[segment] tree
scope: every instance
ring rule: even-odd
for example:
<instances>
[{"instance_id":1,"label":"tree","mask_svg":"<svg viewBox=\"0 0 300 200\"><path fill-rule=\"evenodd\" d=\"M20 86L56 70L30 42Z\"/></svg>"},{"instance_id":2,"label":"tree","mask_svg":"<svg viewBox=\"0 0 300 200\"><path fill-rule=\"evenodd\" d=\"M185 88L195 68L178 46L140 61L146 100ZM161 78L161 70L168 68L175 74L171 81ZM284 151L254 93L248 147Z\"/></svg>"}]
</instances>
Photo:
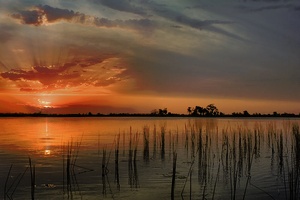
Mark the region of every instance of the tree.
<instances>
[{"instance_id":1,"label":"tree","mask_svg":"<svg viewBox=\"0 0 300 200\"><path fill-rule=\"evenodd\" d=\"M206 107L207 113L205 113L209 116L217 116L219 113L218 109L214 104L210 104Z\"/></svg>"},{"instance_id":2,"label":"tree","mask_svg":"<svg viewBox=\"0 0 300 200\"><path fill-rule=\"evenodd\" d=\"M192 109L193 108L189 107L188 106L187 111L189 114L190 116L192 112Z\"/></svg>"},{"instance_id":3,"label":"tree","mask_svg":"<svg viewBox=\"0 0 300 200\"><path fill-rule=\"evenodd\" d=\"M158 114L161 115L167 115L168 113L167 108L163 108L165 109L159 109L159 110Z\"/></svg>"},{"instance_id":4,"label":"tree","mask_svg":"<svg viewBox=\"0 0 300 200\"><path fill-rule=\"evenodd\" d=\"M191 114L194 115L194 116L199 115L198 110L198 106L197 106L194 108L193 109Z\"/></svg>"},{"instance_id":5,"label":"tree","mask_svg":"<svg viewBox=\"0 0 300 200\"><path fill-rule=\"evenodd\" d=\"M246 116L250 116L249 112L246 110L244 112L243 110L243 115Z\"/></svg>"},{"instance_id":6,"label":"tree","mask_svg":"<svg viewBox=\"0 0 300 200\"><path fill-rule=\"evenodd\" d=\"M158 113L157 109L155 109L151 111L151 115L157 115Z\"/></svg>"},{"instance_id":7,"label":"tree","mask_svg":"<svg viewBox=\"0 0 300 200\"><path fill-rule=\"evenodd\" d=\"M202 116L206 114L206 109L200 106L195 106L195 107L193 111L193 115L201 115Z\"/></svg>"}]
</instances>

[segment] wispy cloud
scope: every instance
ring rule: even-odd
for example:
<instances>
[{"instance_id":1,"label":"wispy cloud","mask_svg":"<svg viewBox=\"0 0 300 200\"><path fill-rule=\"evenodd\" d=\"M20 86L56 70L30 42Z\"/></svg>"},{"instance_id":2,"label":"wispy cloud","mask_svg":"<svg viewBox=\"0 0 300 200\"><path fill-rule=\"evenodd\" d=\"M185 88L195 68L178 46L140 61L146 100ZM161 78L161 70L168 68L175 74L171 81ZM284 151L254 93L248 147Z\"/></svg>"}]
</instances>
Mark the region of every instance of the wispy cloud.
<instances>
[{"instance_id":1,"label":"wispy cloud","mask_svg":"<svg viewBox=\"0 0 300 200\"><path fill-rule=\"evenodd\" d=\"M144 16L147 15L147 14L144 8L140 6L137 6L132 3L132 1L124 0L102 0L98 1L96 0L95 3L100 3L103 5L115 10L131 13L140 15Z\"/></svg>"},{"instance_id":2,"label":"wispy cloud","mask_svg":"<svg viewBox=\"0 0 300 200\"><path fill-rule=\"evenodd\" d=\"M16 13L11 14L11 17L16 19L20 21L21 23L31 25L39 26L53 23L61 21L67 21L67 22L80 24L89 25L100 27L112 28L114 27L144 31L144 29L151 29L154 25L152 21L145 18L141 19L137 19L121 20L122 19L115 20L111 20L107 18L100 18L71 10L52 7L48 5L38 5L28 10L21 10Z\"/></svg>"},{"instance_id":3,"label":"wispy cloud","mask_svg":"<svg viewBox=\"0 0 300 200\"><path fill-rule=\"evenodd\" d=\"M228 25L236 23L233 21L215 18L210 17L206 19L202 19L198 17L192 16L186 13L181 10L169 8L171 7L169 5L156 3L153 1L142 1L142 3L146 6L149 11L149 13L153 13L154 16L158 16L173 23L170 27L177 28L182 28L182 26L185 26L193 28L199 30L204 30L212 32L229 37L240 40L244 40L242 37L233 32L228 31L228 29L225 29L218 25Z\"/></svg>"},{"instance_id":4,"label":"wispy cloud","mask_svg":"<svg viewBox=\"0 0 300 200\"><path fill-rule=\"evenodd\" d=\"M243 5L240 5L239 8L245 11L252 12L260 12L270 10L288 9L295 9L296 11L297 7L297 6L290 4L282 4L280 5L275 5L259 6L253 7L253 6L251 7Z\"/></svg>"}]
</instances>

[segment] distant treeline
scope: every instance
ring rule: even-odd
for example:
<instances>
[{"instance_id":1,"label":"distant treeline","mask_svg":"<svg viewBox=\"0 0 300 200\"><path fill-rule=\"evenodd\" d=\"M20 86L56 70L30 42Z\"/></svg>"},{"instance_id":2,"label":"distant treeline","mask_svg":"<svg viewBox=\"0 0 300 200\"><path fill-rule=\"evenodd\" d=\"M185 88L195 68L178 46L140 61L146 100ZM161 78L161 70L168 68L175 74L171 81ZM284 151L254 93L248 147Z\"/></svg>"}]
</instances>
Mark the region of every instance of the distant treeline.
<instances>
[{"instance_id":1,"label":"distant treeline","mask_svg":"<svg viewBox=\"0 0 300 200\"><path fill-rule=\"evenodd\" d=\"M282 113L274 112L270 114L255 113L251 114L247 111L239 112L234 112L230 114L226 114L220 111L214 104L210 104L205 107L198 106L192 107L187 107L187 114L183 114L173 113L169 112L167 108L159 109L155 109L148 113L111 113L107 114L97 113L88 112L88 113L64 114L51 114L39 112L33 113L0 113L0 117L300 117L300 112L299 114L291 113Z\"/></svg>"}]
</instances>

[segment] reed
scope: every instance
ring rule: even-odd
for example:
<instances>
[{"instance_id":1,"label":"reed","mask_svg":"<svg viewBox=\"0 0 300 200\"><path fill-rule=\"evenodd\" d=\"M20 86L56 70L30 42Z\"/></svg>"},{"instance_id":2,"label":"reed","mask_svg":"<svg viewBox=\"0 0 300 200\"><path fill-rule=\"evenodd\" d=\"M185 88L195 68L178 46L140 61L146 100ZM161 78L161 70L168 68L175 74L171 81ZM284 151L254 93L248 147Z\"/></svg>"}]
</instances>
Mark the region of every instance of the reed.
<instances>
[{"instance_id":1,"label":"reed","mask_svg":"<svg viewBox=\"0 0 300 200\"><path fill-rule=\"evenodd\" d=\"M166 131L164 126L162 126L161 129L161 159L164 160L165 158L165 131Z\"/></svg>"},{"instance_id":2,"label":"reed","mask_svg":"<svg viewBox=\"0 0 300 200\"><path fill-rule=\"evenodd\" d=\"M11 164L11 165L8 172L6 180L4 186L4 191L3 195L4 193L4 198L3 199L5 200L7 196L9 199L10 197L8 195L7 186L11 171L13 164Z\"/></svg>"},{"instance_id":3,"label":"reed","mask_svg":"<svg viewBox=\"0 0 300 200\"><path fill-rule=\"evenodd\" d=\"M168 136L169 135L168 139L169 143L168 147L169 145L168 153L169 151L169 157L171 160L172 148L172 144L173 138L171 130L167 131L169 132Z\"/></svg>"},{"instance_id":4,"label":"reed","mask_svg":"<svg viewBox=\"0 0 300 200\"><path fill-rule=\"evenodd\" d=\"M283 164L284 166L283 157L283 134L281 131L279 138L279 140L277 140L277 148L278 162L279 174L282 174L283 172Z\"/></svg>"},{"instance_id":5,"label":"reed","mask_svg":"<svg viewBox=\"0 0 300 200\"><path fill-rule=\"evenodd\" d=\"M17 179L15 187L10 196L12 200L14 198L12 198L14 194L20 183L28 169L28 167L26 167L22 174L20 175L22 176L19 176L20 174L17 176L16 181ZM10 191L11 186L9 189Z\"/></svg>"},{"instance_id":6,"label":"reed","mask_svg":"<svg viewBox=\"0 0 300 200\"><path fill-rule=\"evenodd\" d=\"M153 133L153 159L157 158L156 157L157 145L157 136L156 127L154 124Z\"/></svg>"},{"instance_id":7,"label":"reed","mask_svg":"<svg viewBox=\"0 0 300 200\"><path fill-rule=\"evenodd\" d=\"M139 133L136 133L134 142L135 142L134 154L133 165L134 168L133 169L134 174L133 172L134 177L133 175L134 184L135 188L138 188L139 186L139 180L138 175L137 164L136 160L137 162L137 153L138 147L139 137Z\"/></svg>"},{"instance_id":8,"label":"reed","mask_svg":"<svg viewBox=\"0 0 300 200\"><path fill-rule=\"evenodd\" d=\"M229 139L227 133L227 131L225 130L222 131L223 136L222 139L223 137L222 148L222 154L223 154L225 155L221 157L222 159L223 171L225 183L228 179L229 165Z\"/></svg>"},{"instance_id":9,"label":"reed","mask_svg":"<svg viewBox=\"0 0 300 200\"><path fill-rule=\"evenodd\" d=\"M192 127L191 130L191 157L194 157L195 155L195 144L196 136L194 127Z\"/></svg>"},{"instance_id":10,"label":"reed","mask_svg":"<svg viewBox=\"0 0 300 200\"><path fill-rule=\"evenodd\" d=\"M201 176L202 172L201 174L202 170L202 151L203 147L202 134L202 129L199 129L198 134L198 149L197 147L198 151L198 180L200 183L202 178Z\"/></svg>"},{"instance_id":11,"label":"reed","mask_svg":"<svg viewBox=\"0 0 300 200\"><path fill-rule=\"evenodd\" d=\"M218 167L217 174L215 180L214 186L213 189L212 200L214 200L215 193L218 180L219 179L220 167L221 163L220 165L221 162L219 158Z\"/></svg>"},{"instance_id":12,"label":"reed","mask_svg":"<svg viewBox=\"0 0 300 200\"><path fill-rule=\"evenodd\" d=\"M177 152L175 151L173 151L173 164L172 179L171 194L171 199L174 200L175 182L176 176L176 168L177 156Z\"/></svg>"},{"instance_id":13,"label":"reed","mask_svg":"<svg viewBox=\"0 0 300 200\"><path fill-rule=\"evenodd\" d=\"M12 198L13 200L13 196L19 185L25 174L28 169L28 167L27 166L23 172L24 173L19 173L16 177L12 176L11 173L13 165L12 163L11 165L8 172L6 180L4 186L4 193L3 199L5 200L7 198L11 200ZM9 181L9 178L12 178L12 183L9 184L11 185L8 185Z\"/></svg>"},{"instance_id":14,"label":"reed","mask_svg":"<svg viewBox=\"0 0 300 200\"><path fill-rule=\"evenodd\" d=\"M67 193L68 197L72 196L72 192L71 177L71 166L72 160L71 162L72 154L72 149L73 147L72 142L68 142L67 149L66 164L65 168L66 166L66 171L67 187Z\"/></svg>"},{"instance_id":15,"label":"reed","mask_svg":"<svg viewBox=\"0 0 300 200\"><path fill-rule=\"evenodd\" d=\"M299 195L300 177L299 178L300 170L300 136L299 125L297 124L293 124L292 127L293 142L292 155L292 161L291 159L292 164L291 168L288 172L289 186L290 199L299 199Z\"/></svg>"},{"instance_id":16,"label":"reed","mask_svg":"<svg viewBox=\"0 0 300 200\"><path fill-rule=\"evenodd\" d=\"M189 184L190 182L189 195L190 199L192 199L192 174L193 168L196 158L196 156L199 152L200 147L198 147L196 152L192 158L191 159L191 163L189 168L188 173L185 180L181 193L181 196L183 200L183 195L188 179L190 180Z\"/></svg>"},{"instance_id":17,"label":"reed","mask_svg":"<svg viewBox=\"0 0 300 200\"><path fill-rule=\"evenodd\" d=\"M237 185L238 169L238 162L236 158L236 134L234 131L233 136L233 140L231 146L231 151L230 168L230 179L231 199L234 200L236 199L236 189Z\"/></svg>"},{"instance_id":18,"label":"reed","mask_svg":"<svg viewBox=\"0 0 300 200\"><path fill-rule=\"evenodd\" d=\"M189 143L189 134L186 124L185 126L184 132L185 138L185 147L188 151Z\"/></svg>"},{"instance_id":19,"label":"reed","mask_svg":"<svg viewBox=\"0 0 300 200\"><path fill-rule=\"evenodd\" d=\"M252 152L251 160L250 163L248 163L249 168L248 169L247 179L245 187L243 196L243 200L246 198L246 193L248 186L250 182L251 176L251 170L254 154L254 152Z\"/></svg>"},{"instance_id":20,"label":"reed","mask_svg":"<svg viewBox=\"0 0 300 200\"><path fill-rule=\"evenodd\" d=\"M132 133L130 129L129 153L128 160L128 182L131 188L136 187L134 188L138 188L139 187L139 183L137 165L136 163L137 159L137 151L139 138L139 134L137 132L132 138Z\"/></svg>"},{"instance_id":21,"label":"reed","mask_svg":"<svg viewBox=\"0 0 300 200\"><path fill-rule=\"evenodd\" d=\"M148 163L149 161L149 134L150 136L149 132L149 130L150 132L149 127L145 126L143 129L143 141L144 145L143 156L144 161Z\"/></svg>"},{"instance_id":22,"label":"reed","mask_svg":"<svg viewBox=\"0 0 300 200\"><path fill-rule=\"evenodd\" d=\"M115 181L117 185L117 189L120 190L120 185L119 170L119 153L120 137L120 133L119 133L116 138L115 151Z\"/></svg>"},{"instance_id":23,"label":"reed","mask_svg":"<svg viewBox=\"0 0 300 200\"><path fill-rule=\"evenodd\" d=\"M242 141L242 134L243 133L239 132L238 137L238 150L239 160L238 158L239 162L238 161L239 165L238 168L239 166L238 172L239 170L239 177L243 176L242 175L244 160L244 156L243 158L244 153L243 151L244 149L242 145L243 144Z\"/></svg>"},{"instance_id":24,"label":"reed","mask_svg":"<svg viewBox=\"0 0 300 200\"><path fill-rule=\"evenodd\" d=\"M31 199L34 200L35 198L35 191L36 183L35 185L36 178L35 169L35 165L32 164L32 161L30 157L29 158L29 164L30 172L31 188Z\"/></svg>"},{"instance_id":25,"label":"reed","mask_svg":"<svg viewBox=\"0 0 300 200\"><path fill-rule=\"evenodd\" d=\"M107 164L106 153L106 149L103 149L102 154L102 174L101 172L102 176L102 193L105 197L107 193L106 179L108 172Z\"/></svg>"},{"instance_id":26,"label":"reed","mask_svg":"<svg viewBox=\"0 0 300 200\"><path fill-rule=\"evenodd\" d=\"M82 134L80 141L79 141L74 144L72 140L67 143L67 145L63 145L62 147L63 171L63 194L67 194L68 198L73 198L73 191L78 191L81 197L81 193L77 179L77 175L93 171L95 170L82 166L78 165L77 162L79 158L79 154L82 142L83 136ZM99 147L99 139L98 141L98 149ZM98 151L99 153L99 148Z\"/></svg>"},{"instance_id":27,"label":"reed","mask_svg":"<svg viewBox=\"0 0 300 200\"><path fill-rule=\"evenodd\" d=\"M132 173L133 169L132 171L133 166L132 168L133 156L133 151L132 136L131 127L130 130L129 142L128 155L128 182L131 187L133 185L133 181L132 177L133 177Z\"/></svg>"},{"instance_id":28,"label":"reed","mask_svg":"<svg viewBox=\"0 0 300 200\"><path fill-rule=\"evenodd\" d=\"M123 132L123 140L122 138L123 144L123 156L125 156L125 148L126 150L125 145L125 132Z\"/></svg>"}]
</instances>

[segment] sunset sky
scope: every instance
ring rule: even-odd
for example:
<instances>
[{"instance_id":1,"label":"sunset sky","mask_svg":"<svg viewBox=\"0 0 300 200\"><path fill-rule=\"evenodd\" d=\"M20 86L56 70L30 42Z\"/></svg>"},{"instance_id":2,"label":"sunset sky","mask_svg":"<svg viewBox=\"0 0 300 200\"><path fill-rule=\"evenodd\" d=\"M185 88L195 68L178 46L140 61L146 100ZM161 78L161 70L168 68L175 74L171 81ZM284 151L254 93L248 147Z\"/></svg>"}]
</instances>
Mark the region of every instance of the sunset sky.
<instances>
[{"instance_id":1,"label":"sunset sky","mask_svg":"<svg viewBox=\"0 0 300 200\"><path fill-rule=\"evenodd\" d=\"M205 106L213 102L223 113L241 112L247 110L251 113L260 112L264 113L285 112L300 113L300 0L133 0L0 0L0 112L34 112L39 111L51 113L105 113L114 112L147 113L154 109L165 108L174 113L187 113L187 106Z\"/></svg>"}]
</instances>

